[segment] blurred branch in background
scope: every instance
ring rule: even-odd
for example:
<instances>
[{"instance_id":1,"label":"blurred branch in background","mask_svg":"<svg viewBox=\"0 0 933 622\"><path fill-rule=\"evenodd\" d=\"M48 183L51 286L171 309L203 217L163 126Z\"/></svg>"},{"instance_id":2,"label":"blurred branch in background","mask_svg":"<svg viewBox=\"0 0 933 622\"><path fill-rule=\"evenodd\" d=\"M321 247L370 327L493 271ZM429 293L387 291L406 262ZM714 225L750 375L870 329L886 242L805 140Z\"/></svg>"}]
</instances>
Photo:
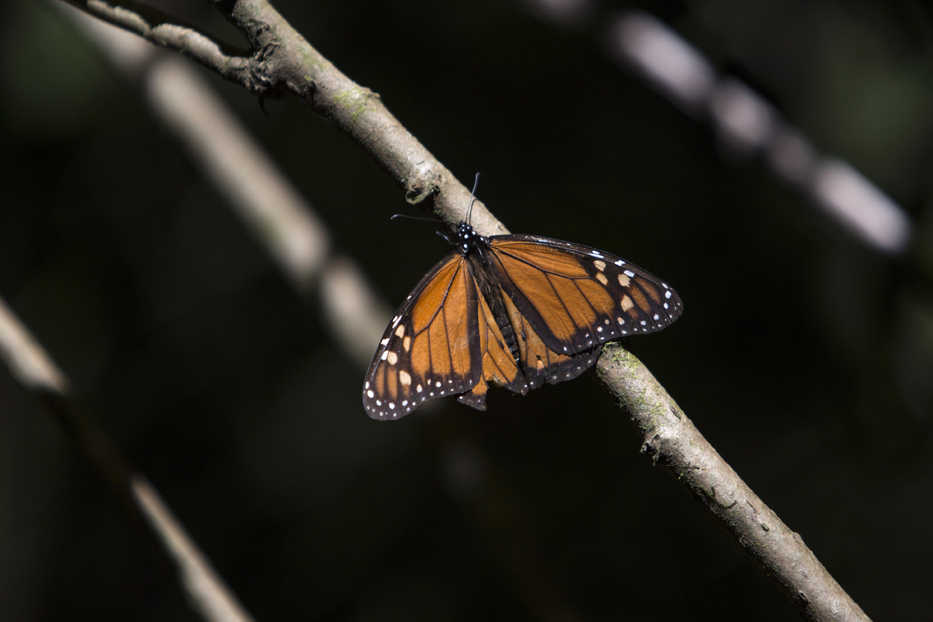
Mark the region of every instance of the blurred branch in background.
<instances>
[{"instance_id":1,"label":"blurred branch in background","mask_svg":"<svg viewBox=\"0 0 933 622\"><path fill-rule=\"evenodd\" d=\"M687 114L696 119L709 121L725 144L737 153L747 156L762 154L773 174L805 194L835 222L855 234L858 239L876 251L897 256L908 249L913 225L904 210L853 167L840 159L822 156L802 133L783 119L765 99L737 79L718 75L712 64L696 49L666 25L647 13L632 11L621 13L606 21L607 27L597 26L611 56L623 67L634 70ZM528 0L529 6L538 14L557 23L577 27L595 13L594 3L589 0Z\"/></svg>"},{"instance_id":2,"label":"blurred branch in background","mask_svg":"<svg viewBox=\"0 0 933 622\"><path fill-rule=\"evenodd\" d=\"M373 154L404 187L410 203L432 196L436 210L449 224L461 220L468 192L419 142L399 124L371 92L348 79L320 55L265 2L240 2L220 8L242 29L255 48L267 54L258 70L265 72L262 83L288 89L311 103L318 112L332 119ZM841 610L850 613L850 619L866 619L858 606L843 592L797 536L784 537L791 533L721 459L711 446L693 442L688 432L694 430L681 412L676 414L686 425L665 427L671 442L654 443L660 427L642 424L646 445L655 448L658 461L674 466L677 477L684 477L688 471L710 465L723 465L716 471L727 499L750 506L777 528L773 537L743 541L768 570L775 573L813 620L833 620ZM643 410L655 418L659 412L673 412L670 400L645 367L630 355L625 365L618 365L620 348L609 348L600 361L601 376L637 419ZM298 243L295 248L306 249L296 271L291 262L281 259L291 254L272 250L303 290L312 274L324 269L308 245ZM475 228L485 235L507 232L505 228L477 202ZM237 174L248 186L250 176L242 168L247 158L215 168L226 185L226 175ZM771 563L775 558L810 560L814 572L798 574L797 563ZM254 201L267 201L263 193L242 189L237 199L245 206ZM215 147L198 144L193 149L216 166ZM323 246L326 237L317 226L307 226L305 235L317 235L314 243ZM190 140L208 143L213 135L224 130L202 133L190 131ZM244 219L254 225L267 222L270 214L260 206L262 216L250 215ZM372 298L360 279L351 288L359 298ZM381 327L374 317L360 319L365 332L372 326ZM280 243L277 235L261 235L273 247ZM284 200L298 200L291 192L273 194ZM292 215L307 211L306 206L286 210ZM888 243L903 244L903 239L887 237ZM729 524L732 516L713 511ZM645 379L650 378L655 390L646 390ZM175 97L154 97L157 101L170 102ZM347 317L340 318L345 325L354 326ZM767 532L760 522L753 528ZM352 351L363 351L356 346L347 346ZM176 127L188 127L187 120Z\"/></svg>"},{"instance_id":3,"label":"blurred branch in background","mask_svg":"<svg viewBox=\"0 0 933 622\"><path fill-rule=\"evenodd\" d=\"M637 70L687 113L697 117L707 117L727 145L740 153L749 155L763 153L773 173L808 196L839 224L853 232L863 242L879 252L895 255L907 250L911 235L911 224L905 212L870 181L848 164L835 158L823 157L799 131L785 122L761 96L734 78L721 78L702 55L674 32L650 15L635 12L620 15L608 30L607 40L610 52L621 64Z\"/></svg>"},{"instance_id":4,"label":"blurred branch in background","mask_svg":"<svg viewBox=\"0 0 933 622\"><path fill-rule=\"evenodd\" d=\"M87 458L114 487L132 510L147 522L161 541L164 550L176 563L184 591L205 620L220 622L247 622L251 619L213 570L207 560L159 496L155 488L129 466L113 443L92 420L79 414L69 400L67 379L34 338L0 298L0 353L14 378L43 402L49 415L57 419Z\"/></svg>"}]
</instances>

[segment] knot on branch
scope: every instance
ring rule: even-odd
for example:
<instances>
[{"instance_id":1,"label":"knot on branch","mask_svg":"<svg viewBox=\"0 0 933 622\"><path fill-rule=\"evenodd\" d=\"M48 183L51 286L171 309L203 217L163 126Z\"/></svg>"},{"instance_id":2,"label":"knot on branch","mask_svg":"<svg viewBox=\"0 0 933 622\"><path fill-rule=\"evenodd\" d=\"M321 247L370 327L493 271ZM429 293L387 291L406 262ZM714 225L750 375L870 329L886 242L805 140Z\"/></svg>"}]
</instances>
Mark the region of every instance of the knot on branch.
<instances>
[{"instance_id":1,"label":"knot on branch","mask_svg":"<svg viewBox=\"0 0 933 622\"><path fill-rule=\"evenodd\" d=\"M248 60L247 65L247 86L252 92L266 96L276 96L281 94L284 89L281 86L282 80L275 78L275 56L280 46L276 40L269 40L255 50Z\"/></svg>"},{"instance_id":2,"label":"knot on branch","mask_svg":"<svg viewBox=\"0 0 933 622\"><path fill-rule=\"evenodd\" d=\"M420 203L438 191L438 187L431 185L423 185L416 183L412 184L406 184L405 198L406 202L412 205L415 205Z\"/></svg>"},{"instance_id":3,"label":"knot on branch","mask_svg":"<svg viewBox=\"0 0 933 622\"><path fill-rule=\"evenodd\" d=\"M660 435L652 435L651 437L645 439L640 448L640 452L649 457L652 463L652 466L657 466L660 455L660 450L656 445L660 440Z\"/></svg>"},{"instance_id":4,"label":"knot on branch","mask_svg":"<svg viewBox=\"0 0 933 622\"><path fill-rule=\"evenodd\" d=\"M430 163L424 162L420 162L415 165L414 174L408 177L405 181L405 200L413 206L438 193L441 185L440 175L434 171Z\"/></svg>"},{"instance_id":5,"label":"knot on branch","mask_svg":"<svg viewBox=\"0 0 933 622\"><path fill-rule=\"evenodd\" d=\"M727 510L731 509L737 505L738 501L735 499L728 503L724 500L720 500L720 496L717 496L717 492L715 486L710 486L709 490L702 489L710 503L714 503L721 508Z\"/></svg>"}]
</instances>

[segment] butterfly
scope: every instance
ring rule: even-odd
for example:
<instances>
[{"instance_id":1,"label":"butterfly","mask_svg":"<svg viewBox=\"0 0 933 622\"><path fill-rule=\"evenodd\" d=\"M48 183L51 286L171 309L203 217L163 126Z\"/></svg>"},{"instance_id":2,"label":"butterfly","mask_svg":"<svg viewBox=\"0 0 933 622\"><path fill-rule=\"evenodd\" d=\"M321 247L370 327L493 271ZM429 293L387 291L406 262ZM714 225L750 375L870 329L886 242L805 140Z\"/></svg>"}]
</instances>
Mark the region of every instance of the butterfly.
<instances>
[{"instance_id":1,"label":"butterfly","mask_svg":"<svg viewBox=\"0 0 933 622\"><path fill-rule=\"evenodd\" d=\"M394 315L380 342L363 384L363 406L370 418L391 421L408 414L426 401L456 394L461 403L483 411L489 384L496 384L522 395L546 383L557 383L575 378L594 364L605 342L630 335L657 332L674 322L682 313L682 302L674 289L648 272L612 254L585 245L534 235L480 236L469 223L470 204L467 219L459 223L454 248L424 276Z\"/></svg>"}]
</instances>

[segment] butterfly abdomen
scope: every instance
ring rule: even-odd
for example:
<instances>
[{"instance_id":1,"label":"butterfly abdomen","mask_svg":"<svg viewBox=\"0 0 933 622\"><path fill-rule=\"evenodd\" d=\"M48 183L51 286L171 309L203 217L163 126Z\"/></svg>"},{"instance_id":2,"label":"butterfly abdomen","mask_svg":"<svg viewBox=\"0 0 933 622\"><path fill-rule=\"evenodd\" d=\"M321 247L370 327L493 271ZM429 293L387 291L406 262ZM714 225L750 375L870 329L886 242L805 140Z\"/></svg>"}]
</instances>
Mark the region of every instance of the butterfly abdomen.
<instances>
[{"instance_id":1,"label":"butterfly abdomen","mask_svg":"<svg viewBox=\"0 0 933 622\"><path fill-rule=\"evenodd\" d=\"M488 245L484 244L485 240L481 239L468 256L471 268L480 290L481 294L487 301L507 347L514 360L519 362L519 345L517 339L498 286L493 283L491 273L488 266Z\"/></svg>"}]
</instances>

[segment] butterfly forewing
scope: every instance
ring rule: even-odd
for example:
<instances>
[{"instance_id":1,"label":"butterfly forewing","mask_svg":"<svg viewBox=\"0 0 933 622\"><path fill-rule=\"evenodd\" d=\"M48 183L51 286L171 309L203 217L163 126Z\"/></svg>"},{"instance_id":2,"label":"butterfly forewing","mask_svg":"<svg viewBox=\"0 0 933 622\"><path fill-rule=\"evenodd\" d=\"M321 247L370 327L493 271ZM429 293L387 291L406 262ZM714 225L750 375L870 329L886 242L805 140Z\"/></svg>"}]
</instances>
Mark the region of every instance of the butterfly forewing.
<instances>
[{"instance_id":1,"label":"butterfly forewing","mask_svg":"<svg viewBox=\"0 0 933 622\"><path fill-rule=\"evenodd\" d=\"M646 271L615 256L587 246L536 236L508 235L490 237L490 248L496 261L491 263L503 288L521 315L531 325L546 347L555 352L568 355L584 352L610 340L633 334L654 332L663 329L679 317L682 310L681 301L673 289Z\"/></svg>"},{"instance_id":2,"label":"butterfly forewing","mask_svg":"<svg viewBox=\"0 0 933 622\"><path fill-rule=\"evenodd\" d=\"M409 413L424 401L468 391L480 380L480 364L477 309L477 291L467 263L461 255L452 253L433 268L418 285L394 317L380 343L364 382L363 403L368 414L375 419L395 419Z\"/></svg>"}]
</instances>

